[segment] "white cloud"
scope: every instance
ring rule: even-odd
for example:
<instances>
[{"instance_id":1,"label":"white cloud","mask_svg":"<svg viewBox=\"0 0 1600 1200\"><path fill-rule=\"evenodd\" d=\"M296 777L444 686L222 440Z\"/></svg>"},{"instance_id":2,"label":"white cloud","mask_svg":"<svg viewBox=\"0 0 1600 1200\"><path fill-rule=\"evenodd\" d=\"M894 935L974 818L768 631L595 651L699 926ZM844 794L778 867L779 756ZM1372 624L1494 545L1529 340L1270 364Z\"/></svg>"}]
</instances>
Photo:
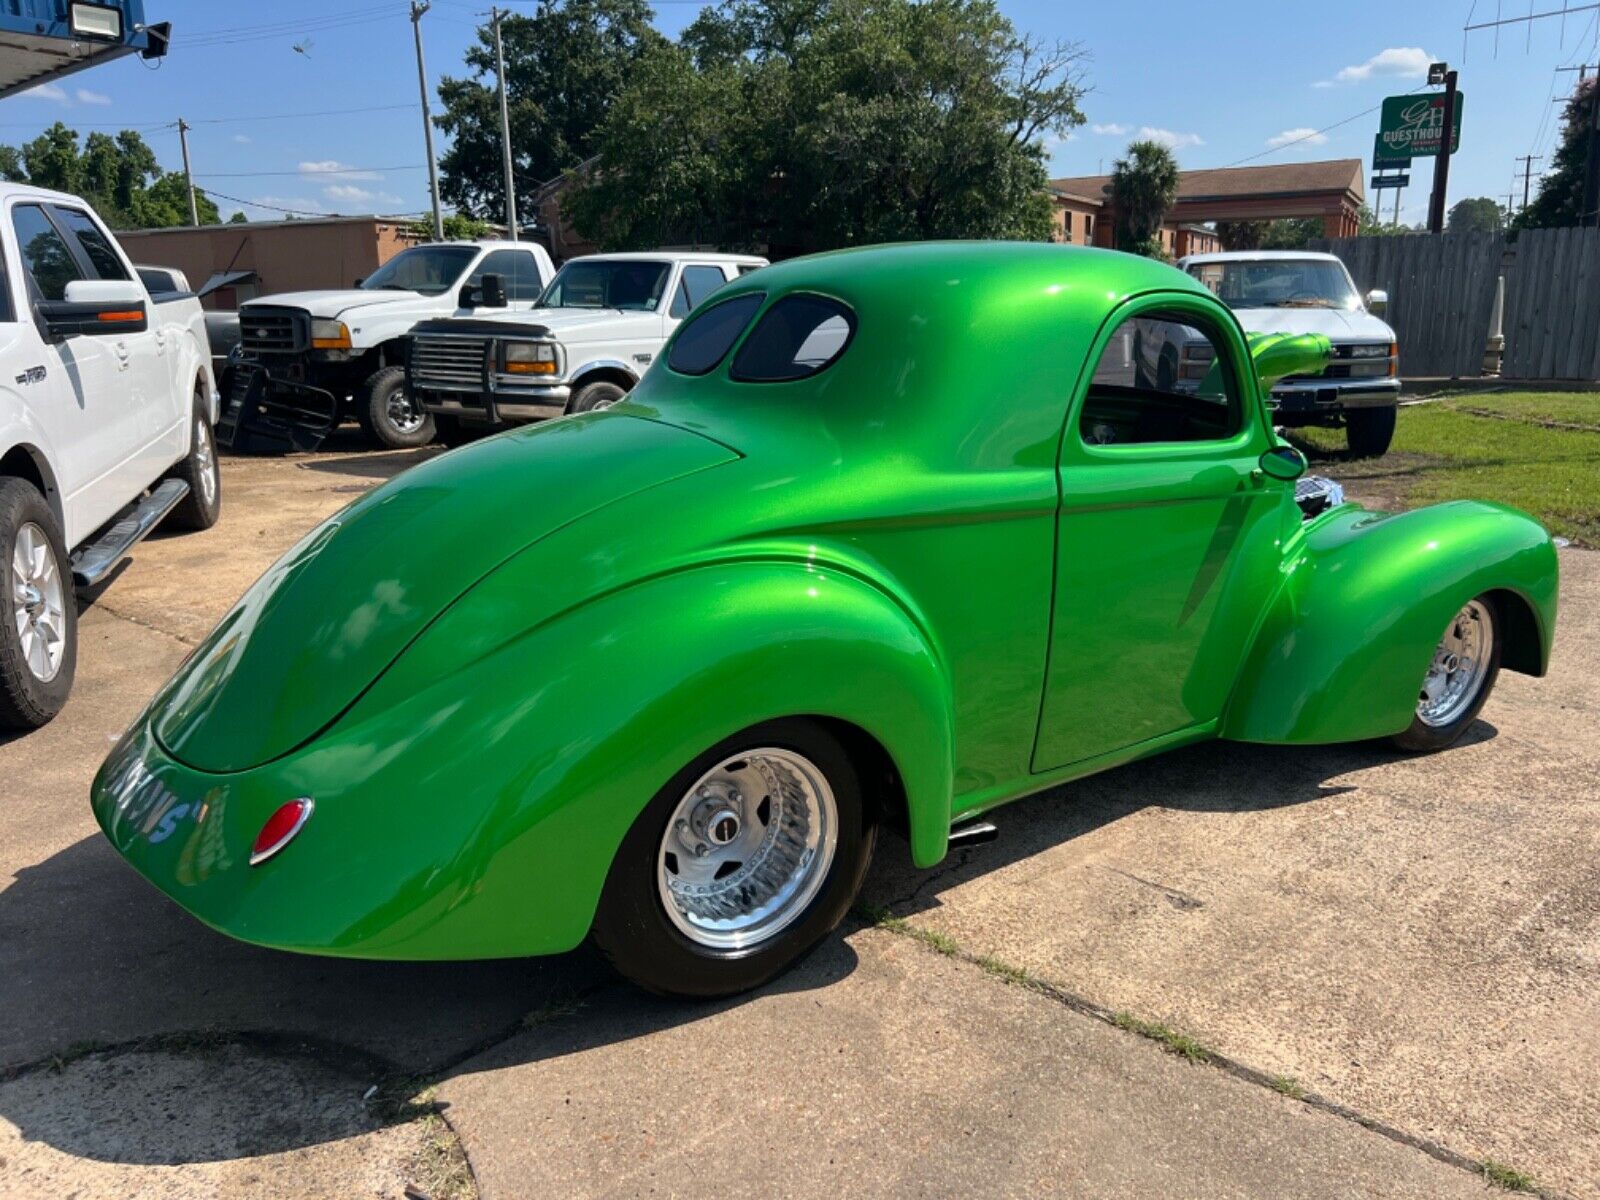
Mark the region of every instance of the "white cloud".
<instances>
[{"instance_id":1,"label":"white cloud","mask_svg":"<svg viewBox=\"0 0 1600 1200\"><path fill-rule=\"evenodd\" d=\"M324 187L324 194L329 200L351 203L361 203L378 202L388 205L401 203L401 198L385 192L368 190L357 186L345 184L337 184Z\"/></svg>"},{"instance_id":2,"label":"white cloud","mask_svg":"<svg viewBox=\"0 0 1600 1200\"><path fill-rule=\"evenodd\" d=\"M243 134L235 134L232 139L235 143L242 144L250 144L251 140L249 137Z\"/></svg>"},{"instance_id":3,"label":"white cloud","mask_svg":"<svg viewBox=\"0 0 1600 1200\"><path fill-rule=\"evenodd\" d=\"M1373 78L1424 79L1434 58L1420 47L1387 48L1360 64L1345 67L1338 71L1333 80L1321 81L1314 86L1329 87L1337 83L1361 83Z\"/></svg>"},{"instance_id":4,"label":"white cloud","mask_svg":"<svg viewBox=\"0 0 1600 1200\"><path fill-rule=\"evenodd\" d=\"M1280 148L1288 145L1311 146L1327 144L1328 139L1326 135L1309 127L1299 127L1286 130L1267 139L1265 144L1272 148Z\"/></svg>"},{"instance_id":5,"label":"white cloud","mask_svg":"<svg viewBox=\"0 0 1600 1200\"><path fill-rule=\"evenodd\" d=\"M41 99L59 103L69 103L69 98L66 92L57 85L46 83L29 89L19 94L23 97Z\"/></svg>"},{"instance_id":6,"label":"white cloud","mask_svg":"<svg viewBox=\"0 0 1600 1200\"><path fill-rule=\"evenodd\" d=\"M380 173L366 170L354 169L336 159L315 161L303 161L298 164L298 171L304 175L336 175L343 180L378 180L384 178Z\"/></svg>"},{"instance_id":7,"label":"white cloud","mask_svg":"<svg viewBox=\"0 0 1600 1200\"><path fill-rule=\"evenodd\" d=\"M1114 123L1092 124L1091 130L1095 135L1110 136L1123 136L1129 132L1129 127L1123 124Z\"/></svg>"},{"instance_id":8,"label":"white cloud","mask_svg":"<svg viewBox=\"0 0 1600 1200\"><path fill-rule=\"evenodd\" d=\"M1138 139L1158 142L1172 150L1205 145L1204 139L1196 133L1178 132L1158 127L1142 126L1138 132Z\"/></svg>"},{"instance_id":9,"label":"white cloud","mask_svg":"<svg viewBox=\"0 0 1600 1200\"><path fill-rule=\"evenodd\" d=\"M319 200L300 197L286 197L274 195L263 195L244 201L248 205L268 210L268 219L283 217L288 214L277 211L283 209L295 210L297 212L326 213L330 211L326 205Z\"/></svg>"},{"instance_id":10,"label":"white cloud","mask_svg":"<svg viewBox=\"0 0 1600 1200\"><path fill-rule=\"evenodd\" d=\"M112 104L111 98L104 94L80 87L75 90L75 97L80 103L92 105L108 105Z\"/></svg>"}]
</instances>

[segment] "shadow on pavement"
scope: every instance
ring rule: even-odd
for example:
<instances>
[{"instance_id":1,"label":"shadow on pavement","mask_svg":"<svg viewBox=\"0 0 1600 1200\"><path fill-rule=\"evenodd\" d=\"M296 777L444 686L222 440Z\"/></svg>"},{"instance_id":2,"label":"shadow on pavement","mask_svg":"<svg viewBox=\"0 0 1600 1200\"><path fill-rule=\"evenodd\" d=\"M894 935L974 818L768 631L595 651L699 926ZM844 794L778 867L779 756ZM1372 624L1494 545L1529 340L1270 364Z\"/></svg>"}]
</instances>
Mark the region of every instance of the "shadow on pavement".
<instances>
[{"instance_id":1,"label":"shadow on pavement","mask_svg":"<svg viewBox=\"0 0 1600 1200\"><path fill-rule=\"evenodd\" d=\"M397 1076L447 1077L490 1046L493 1060L540 1061L702 1020L745 1002L687 1003L646 995L616 980L589 949L547 959L421 964L383 963L298 956L246 946L207 929L145 884L95 835L22 872L0 899L0 1064L0 1118L67 1153L109 1162L176 1163L203 1161L204 1147L227 1143L226 1130L194 1127L231 1120L229 1109L187 1110L163 1138L118 1139L116 1128L68 1118L5 1082L17 1069L85 1041L125 1043L155 1035L205 1031L256 1038L291 1050L298 1036L320 1069L336 1063L343 1047L352 1098L375 1080L357 1064L381 1061ZM1396 753L1373 743L1305 749L1215 743L1202 744L1055 789L1004 808L998 843L957 853L938 870L916 871L898 837L883 840L864 895L902 915L937 905L941 892L1151 807L1225 813L1296 805L1356 790L1326 781L1382 762ZM855 951L836 937L765 992L792 992L826 988L855 971ZM267 1153L317 1143L317 1122L284 1121L256 1152ZM1467 740L1492 739L1495 728L1479 720ZM546 1030L540 1037L510 1040L513 1033L536 1026Z\"/></svg>"}]
</instances>

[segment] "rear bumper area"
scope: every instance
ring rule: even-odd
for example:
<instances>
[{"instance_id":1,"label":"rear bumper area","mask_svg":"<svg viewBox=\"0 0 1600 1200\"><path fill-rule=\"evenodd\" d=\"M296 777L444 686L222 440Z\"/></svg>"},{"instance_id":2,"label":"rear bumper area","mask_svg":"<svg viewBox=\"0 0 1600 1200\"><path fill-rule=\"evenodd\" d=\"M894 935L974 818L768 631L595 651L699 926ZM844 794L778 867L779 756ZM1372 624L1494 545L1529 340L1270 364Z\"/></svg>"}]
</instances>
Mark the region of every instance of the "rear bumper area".
<instances>
[{"instance_id":1,"label":"rear bumper area","mask_svg":"<svg viewBox=\"0 0 1600 1200\"><path fill-rule=\"evenodd\" d=\"M273 375L269 368L251 363L239 363L231 370L229 392L224 398L222 416L217 429L218 441L238 453L261 454L286 453L293 450L314 451L339 423L339 401L331 391Z\"/></svg>"}]
</instances>

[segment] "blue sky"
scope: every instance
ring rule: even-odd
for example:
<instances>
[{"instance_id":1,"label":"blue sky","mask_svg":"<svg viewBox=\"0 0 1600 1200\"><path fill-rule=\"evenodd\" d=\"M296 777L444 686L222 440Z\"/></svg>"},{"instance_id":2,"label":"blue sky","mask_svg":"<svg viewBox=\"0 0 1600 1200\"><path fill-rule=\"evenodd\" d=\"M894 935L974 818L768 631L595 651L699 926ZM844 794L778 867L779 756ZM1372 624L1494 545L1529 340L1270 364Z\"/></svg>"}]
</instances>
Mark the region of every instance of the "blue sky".
<instances>
[{"instance_id":1,"label":"blue sky","mask_svg":"<svg viewBox=\"0 0 1600 1200\"><path fill-rule=\"evenodd\" d=\"M1297 22L1293 5L1243 2L1212 6L1149 0L1113 5L1069 5L1056 0L1001 0L1002 11L1023 31L1080 41L1089 53L1085 125L1052 150L1053 175L1094 174L1143 131L1169 142L1186 168L1343 156L1369 159L1378 114L1356 115L1418 85L1429 58L1446 58L1459 67L1467 99L1461 151L1452 164L1450 196L1521 194L1516 155L1543 153L1546 167L1558 134L1559 99L1576 77L1553 72L1557 65L1600 62L1600 10L1503 29L1462 35L1467 21L1493 19L1496 0L1346 0L1336 14L1321 4ZM167 167L181 165L175 119L187 118L196 180L215 195L225 215L240 206L253 218L271 218L275 208L347 212L420 212L428 199L411 30L403 0L250 4L235 0L147 0L147 19L173 23L172 53L158 68L130 59L81 73L52 88L0 102L0 141L18 144L59 118L79 129L139 127ZM463 71L462 56L487 5L476 0L438 0L422 21L430 78ZM1419 159L1403 198L1402 219L1418 222L1425 217L1431 167ZM700 10L702 0L654 0L660 29L674 34ZM1561 7L1558 0L1539 0L1538 11Z\"/></svg>"}]
</instances>

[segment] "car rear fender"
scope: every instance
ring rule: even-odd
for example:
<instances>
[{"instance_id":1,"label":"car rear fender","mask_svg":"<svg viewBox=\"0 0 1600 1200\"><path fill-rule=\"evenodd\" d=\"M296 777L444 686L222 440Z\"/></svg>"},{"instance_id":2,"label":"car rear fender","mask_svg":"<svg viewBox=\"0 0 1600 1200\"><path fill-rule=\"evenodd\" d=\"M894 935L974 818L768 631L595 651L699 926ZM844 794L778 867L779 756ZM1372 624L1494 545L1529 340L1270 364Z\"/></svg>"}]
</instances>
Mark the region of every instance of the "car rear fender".
<instances>
[{"instance_id":1,"label":"car rear fender","mask_svg":"<svg viewBox=\"0 0 1600 1200\"><path fill-rule=\"evenodd\" d=\"M438 957L548 952L572 947L586 934L615 851L644 806L677 771L710 746L748 726L783 716L810 715L849 725L875 740L894 764L904 790L914 857L921 864L944 855L952 789L952 709L946 676L914 620L881 589L855 576L798 562L744 561L694 567L645 581L584 603L460 667L460 647L476 644L484 620L508 611L492 577L438 620L326 736L328 742L361 746L409 744L403 760L437 764L436 773L457 776L449 803L471 807L472 846L452 849L438 884L447 894L384 936L384 955Z\"/></svg>"},{"instance_id":2,"label":"car rear fender","mask_svg":"<svg viewBox=\"0 0 1600 1200\"><path fill-rule=\"evenodd\" d=\"M1265 615L1224 715L1220 735L1237 740L1280 743L1324 743L1387 736L1404 730L1412 720L1420 684L1443 630L1460 607L1475 596L1493 592L1503 615L1503 666L1539 676L1546 670L1555 620L1558 588L1556 552L1548 533L1529 516L1507 506L1460 500L1397 515L1373 513L1348 504L1307 525L1287 546L1281 586Z\"/></svg>"}]
</instances>

